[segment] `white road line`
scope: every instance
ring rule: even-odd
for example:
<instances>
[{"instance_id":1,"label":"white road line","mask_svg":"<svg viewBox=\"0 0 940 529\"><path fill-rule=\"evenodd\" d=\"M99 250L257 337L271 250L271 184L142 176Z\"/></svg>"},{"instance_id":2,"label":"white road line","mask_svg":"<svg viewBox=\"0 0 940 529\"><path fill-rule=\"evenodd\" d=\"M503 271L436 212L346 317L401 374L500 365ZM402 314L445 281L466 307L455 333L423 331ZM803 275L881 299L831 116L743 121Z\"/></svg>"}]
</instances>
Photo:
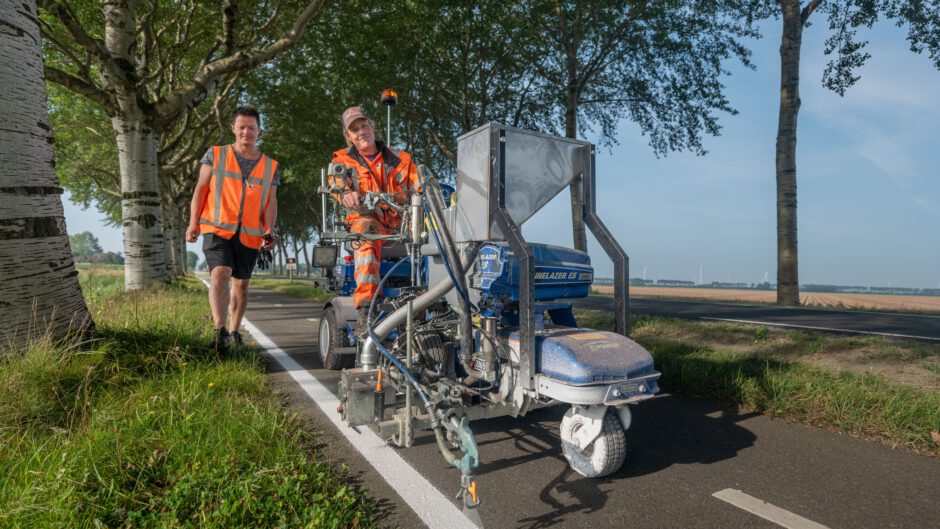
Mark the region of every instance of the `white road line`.
<instances>
[{"instance_id":1,"label":"white road line","mask_svg":"<svg viewBox=\"0 0 940 529\"><path fill-rule=\"evenodd\" d=\"M729 488L714 493L713 496L737 507L788 529L828 529L827 527L761 500L736 489Z\"/></svg>"},{"instance_id":2,"label":"white road line","mask_svg":"<svg viewBox=\"0 0 940 529\"><path fill-rule=\"evenodd\" d=\"M319 322L320 319L318 318L308 318L305 320L312 322Z\"/></svg>"},{"instance_id":3,"label":"white road line","mask_svg":"<svg viewBox=\"0 0 940 529\"><path fill-rule=\"evenodd\" d=\"M414 511L430 529L447 529L456 528L477 529L476 525L466 518L460 510L371 430L363 426L359 433L342 423L341 416L336 410L339 405L338 399L305 369L245 318L242 323L258 343L301 387L346 438L366 459Z\"/></svg>"},{"instance_id":4,"label":"white road line","mask_svg":"<svg viewBox=\"0 0 940 529\"><path fill-rule=\"evenodd\" d=\"M413 468L371 430L363 426L358 433L344 424L336 410L339 405L338 399L312 375L251 323L247 318L243 318L242 323L256 341L298 384L318 406L337 429L376 470L430 529L479 529L449 499L442 494L422 475Z\"/></svg>"},{"instance_id":5,"label":"white road line","mask_svg":"<svg viewBox=\"0 0 940 529\"><path fill-rule=\"evenodd\" d=\"M940 338L934 337L879 332L823 327L781 323L776 323L760 321L739 319L708 317L699 317L699 319L717 321L722 321L780 327L803 329L822 331L872 335L891 337L916 339L934 341L940 341Z\"/></svg>"}]
</instances>

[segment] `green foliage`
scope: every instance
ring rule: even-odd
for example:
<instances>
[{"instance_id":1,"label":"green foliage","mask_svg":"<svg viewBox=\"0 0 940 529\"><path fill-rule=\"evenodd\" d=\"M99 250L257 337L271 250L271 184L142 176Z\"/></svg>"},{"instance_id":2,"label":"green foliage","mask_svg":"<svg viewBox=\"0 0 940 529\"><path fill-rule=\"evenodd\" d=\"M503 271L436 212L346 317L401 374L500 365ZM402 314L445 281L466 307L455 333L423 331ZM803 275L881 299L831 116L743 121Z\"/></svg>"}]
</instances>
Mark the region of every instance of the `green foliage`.
<instances>
[{"instance_id":1,"label":"green foliage","mask_svg":"<svg viewBox=\"0 0 940 529\"><path fill-rule=\"evenodd\" d=\"M104 252L101 248L98 239L90 232L87 231L72 235L69 235L69 242L73 256L78 257L86 257Z\"/></svg>"},{"instance_id":2,"label":"green foliage","mask_svg":"<svg viewBox=\"0 0 940 529\"><path fill-rule=\"evenodd\" d=\"M196 253L191 251L187 251L187 261L188 269L193 270L195 269L198 263L199 257Z\"/></svg>"},{"instance_id":3,"label":"green foliage","mask_svg":"<svg viewBox=\"0 0 940 529\"><path fill-rule=\"evenodd\" d=\"M96 237L90 232L85 231L74 235L70 235L69 238L71 248L75 262L99 264L124 264L124 258L120 254L113 252L103 252Z\"/></svg>"},{"instance_id":4,"label":"green foliage","mask_svg":"<svg viewBox=\"0 0 940 529\"><path fill-rule=\"evenodd\" d=\"M91 344L43 341L21 353L0 356L0 525L16 527L375 527L374 507L330 466L316 460L311 445L294 417L285 414L276 395L272 395L258 357L248 349L223 362L205 348L212 327L207 320L206 291L193 278L141 292L120 293L120 275L111 270L95 271L79 276L102 339Z\"/></svg>"},{"instance_id":5,"label":"green foliage","mask_svg":"<svg viewBox=\"0 0 940 529\"><path fill-rule=\"evenodd\" d=\"M56 171L62 186L70 192L72 200L86 208L94 205L102 213L109 224L116 226L120 224L121 213L120 192L120 173L118 165L117 149L109 119L104 110L82 96L68 90L57 84L48 82L47 87L49 95L49 117L55 139L53 146L56 162Z\"/></svg>"},{"instance_id":6,"label":"green foliage","mask_svg":"<svg viewBox=\"0 0 940 529\"><path fill-rule=\"evenodd\" d=\"M833 57L823 72L823 85L841 95L860 78L856 73L871 55L864 50L868 42L857 40L858 28L870 28L882 17L893 22L898 26L907 26L910 46L915 53L927 52L936 67L940 70L940 10L934 2L911 2L899 0L878 1L872 0L853 0L846 2L826 2L819 7L827 15L830 33L825 43L825 54Z\"/></svg>"}]
</instances>

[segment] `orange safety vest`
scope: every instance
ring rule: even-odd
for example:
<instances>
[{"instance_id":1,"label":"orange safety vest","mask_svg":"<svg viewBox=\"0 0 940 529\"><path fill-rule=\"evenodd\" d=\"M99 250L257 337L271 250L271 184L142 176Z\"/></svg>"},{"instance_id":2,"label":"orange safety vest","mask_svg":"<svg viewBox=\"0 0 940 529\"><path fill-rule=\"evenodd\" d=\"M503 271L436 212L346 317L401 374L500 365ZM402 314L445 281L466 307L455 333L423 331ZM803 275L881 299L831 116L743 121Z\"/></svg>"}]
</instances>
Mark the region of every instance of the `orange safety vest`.
<instances>
[{"instance_id":1,"label":"orange safety vest","mask_svg":"<svg viewBox=\"0 0 940 529\"><path fill-rule=\"evenodd\" d=\"M255 249L261 248L265 231L273 228L264 225L264 213L268 205L273 178L278 164L276 160L262 154L247 180L244 179L232 146L213 146L213 168L208 194L200 213L200 233L213 233L229 240L238 231L240 241L244 246Z\"/></svg>"},{"instance_id":2,"label":"orange safety vest","mask_svg":"<svg viewBox=\"0 0 940 529\"><path fill-rule=\"evenodd\" d=\"M338 150L333 153L332 163L342 164L353 169L351 182L331 182L332 185L337 185L356 191L363 196L367 191L377 192L385 192L401 200L400 204L407 204L412 193L420 191L420 184L416 168L410 155L404 151L393 151L378 140L376 144L383 159L378 171L374 170L366 159L353 147ZM393 229L400 226L401 220L397 212L381 204L382 211L374 214L386 226ZM370 215L349 211L346 218L347 222Z\"/></svg>"}]
</instances>

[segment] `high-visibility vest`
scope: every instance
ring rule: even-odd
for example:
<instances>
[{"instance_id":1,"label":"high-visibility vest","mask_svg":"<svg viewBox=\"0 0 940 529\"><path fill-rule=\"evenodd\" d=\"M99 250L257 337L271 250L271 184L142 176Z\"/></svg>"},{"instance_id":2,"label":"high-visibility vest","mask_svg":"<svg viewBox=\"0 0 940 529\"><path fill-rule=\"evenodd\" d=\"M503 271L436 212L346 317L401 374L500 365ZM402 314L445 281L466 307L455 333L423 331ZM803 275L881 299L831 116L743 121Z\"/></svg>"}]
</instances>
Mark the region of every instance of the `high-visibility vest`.
<instances>
[{"instance_id":1,"label":"high-visibility vest","mask_svg":"<svg viewBox=\"0 0 940 529\"><path fill-rule=\"evenodd\" d=\"M404 151L393 151L381 142L375 142L383 159L378 171L374 170L355 147L334 151L332 159L333 163L341 164L353 169L351 181L330 183L356 191L363 196L367 191L377 192L385 192L400 200L403 205L409 203L411 194L420 191L420 184L416 168L410 155ZM380 203L382 210L375 215L387 226L393 228L400 226L401 221L397 212ZM346 221L350 222L365 215L348 210Z\"/></svg>"},{"instance_id":2,"label":"high-visibility vest","mask_svg":"<svg viewBox=\"0 0 940 529\"><path fill-rule=\"evenodd\" d=\"M213 168L209 186L209 191L200 213L200 233L213 233L229 240L238 231L240 243L249 248L260 249L263 244L264 232L273 228L265 225L264 213L268 205L273 178L279 162L263 154L245 181L232 146L213 146Z\"/></svg>"}]
</instances>

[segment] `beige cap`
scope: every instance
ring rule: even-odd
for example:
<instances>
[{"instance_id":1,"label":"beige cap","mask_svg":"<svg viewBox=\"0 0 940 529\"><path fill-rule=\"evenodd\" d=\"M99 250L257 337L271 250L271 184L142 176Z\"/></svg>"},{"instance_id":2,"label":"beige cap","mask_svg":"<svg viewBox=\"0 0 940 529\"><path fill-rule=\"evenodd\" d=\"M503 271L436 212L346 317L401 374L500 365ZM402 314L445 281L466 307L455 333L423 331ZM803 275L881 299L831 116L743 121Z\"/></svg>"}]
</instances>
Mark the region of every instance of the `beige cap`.
<instances>
[{"instance_id":1,"label":"beige cap","mask_svg":"<svg viewBox=\"0 0 940 529\"><path fill-rule=\"evenodd\" d=\"M344 131L348 129L351 124L358 119L365 119L369 120L368 116L366 115L360 107L350 107L345 110L342 115L342 122Z\"/></svg>"}]
</instances>

